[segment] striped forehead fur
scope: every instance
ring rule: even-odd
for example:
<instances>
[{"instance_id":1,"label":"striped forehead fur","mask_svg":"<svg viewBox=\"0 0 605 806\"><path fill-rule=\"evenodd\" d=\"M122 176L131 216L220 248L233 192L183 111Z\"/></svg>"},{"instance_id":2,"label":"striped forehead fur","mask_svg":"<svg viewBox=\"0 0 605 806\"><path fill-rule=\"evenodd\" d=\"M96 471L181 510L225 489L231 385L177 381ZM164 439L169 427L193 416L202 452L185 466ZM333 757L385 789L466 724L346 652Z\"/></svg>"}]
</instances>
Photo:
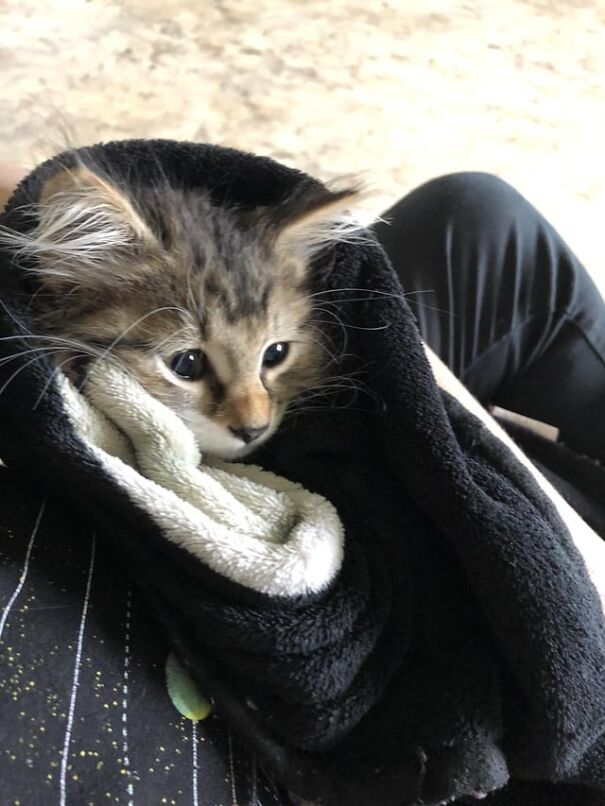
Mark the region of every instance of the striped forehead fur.
<instances>
[{"instance_id":1,"label":"striped forehead fur","mask_svg":"<svg viewBox=\"0 0 605 806\"><path fill-rule=\"evenodd\" d=\"M75 297L102 291L111 297L114 290L121 294L127 286L141 291L158 282L164 286L171 275L172 286L185 283L200 289L197 314L202 319L207 296L222 306L230 321L265 310L269 294L276 282L305 286L308 278L305 270L317 251L333 241L358 239L360 227L345 206L362 195L358 186L333 191L318 183L303 183L278 205L247 211L214 203L208 192L177 189L167 183L122 187L104 175L81 164L50 178L42 190L36 226L27 234L4 230L0 235L1 241L34 267L35 274L51 289L69 291Z\"/></svg>"}]
</instances>

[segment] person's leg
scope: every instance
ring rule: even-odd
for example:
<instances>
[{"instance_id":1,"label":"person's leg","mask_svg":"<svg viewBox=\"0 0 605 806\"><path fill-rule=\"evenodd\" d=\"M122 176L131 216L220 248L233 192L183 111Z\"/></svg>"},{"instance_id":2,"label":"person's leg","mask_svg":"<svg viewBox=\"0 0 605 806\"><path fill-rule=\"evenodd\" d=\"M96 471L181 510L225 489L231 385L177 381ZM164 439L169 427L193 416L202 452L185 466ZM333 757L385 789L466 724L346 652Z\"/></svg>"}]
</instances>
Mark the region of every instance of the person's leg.
<instances>
[{"instance_id":1,"label":"person's leg","mask_svg":"<svg viewBox=\"0 0 605 806\"><path fill-rule=\"evenodd\" d=\"M562 440L576 450L605 460L605 303L589 276L555 230L515 189L492 175L480 173L461 173L434 179L408 195L387 212L374 229L400 277L424 339L483 404L496 404L559 427Z\"/></svg>"}]
</instances>

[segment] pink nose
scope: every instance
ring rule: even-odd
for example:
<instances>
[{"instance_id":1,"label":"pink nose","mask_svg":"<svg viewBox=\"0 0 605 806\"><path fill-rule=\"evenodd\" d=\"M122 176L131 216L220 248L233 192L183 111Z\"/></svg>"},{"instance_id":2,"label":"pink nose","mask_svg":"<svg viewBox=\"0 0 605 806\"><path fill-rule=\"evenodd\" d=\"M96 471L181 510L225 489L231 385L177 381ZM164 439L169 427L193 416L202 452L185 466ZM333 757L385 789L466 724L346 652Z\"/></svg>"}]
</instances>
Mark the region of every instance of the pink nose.
<instances>
[{"instance_id":1,"label":"pink nose","mask_svg":"<svg viewBox=\"0 0 605 806\"><path fill-rule=\"evenodd\" d=\"M259 427L245 427L235 428L230 426L229 429L233 434L247 444L259 438L262 434L266 432L269 426L266 424Z\"/></svg>"}]
</instances>

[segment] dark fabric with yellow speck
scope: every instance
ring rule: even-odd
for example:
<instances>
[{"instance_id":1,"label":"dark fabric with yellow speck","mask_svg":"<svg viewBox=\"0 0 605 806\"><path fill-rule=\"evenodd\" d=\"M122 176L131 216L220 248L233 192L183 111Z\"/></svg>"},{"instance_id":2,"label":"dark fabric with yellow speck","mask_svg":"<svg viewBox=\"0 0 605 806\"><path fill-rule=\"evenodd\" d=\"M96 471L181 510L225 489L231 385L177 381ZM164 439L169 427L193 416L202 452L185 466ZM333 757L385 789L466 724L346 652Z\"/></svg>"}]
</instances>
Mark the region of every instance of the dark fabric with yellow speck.
<instances>
[{"instance_id":1,"label":"dark fabric with yellow speck","mask_svg":"<svg viewBox=\"0 0 605 806\"><path fill-rule=\"evenodd\" d=\"M71 517L41 491L5 468L0 468L0 799L2 806L157 804L213 806L275 805L287 802L260 769L254 757L215 715L195 724L177 712L167 694L163 670L169 650L135 585L117 570L109 551L94 535L93 527Z\"/></svg>"}]
</instances>

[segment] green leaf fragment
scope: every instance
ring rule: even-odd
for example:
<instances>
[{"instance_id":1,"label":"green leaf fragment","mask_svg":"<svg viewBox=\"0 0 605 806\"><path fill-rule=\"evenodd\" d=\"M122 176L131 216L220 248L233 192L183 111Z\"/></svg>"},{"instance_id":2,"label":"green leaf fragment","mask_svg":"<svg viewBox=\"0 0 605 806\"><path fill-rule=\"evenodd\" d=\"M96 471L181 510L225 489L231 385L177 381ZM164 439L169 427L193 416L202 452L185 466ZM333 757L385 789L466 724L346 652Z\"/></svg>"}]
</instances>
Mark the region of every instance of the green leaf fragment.
<instances>
[{"instance_id":1,"label":"green leaf fragment","mask_svg":"<svg viewBox=\"0 0 605 806\"><path fill-rule=\"evenodd\" d=\"M167 659L165 668L167 689L171 700L176 709L185 717L194 721L202 720L208 717L213 707L201 694L195 682L173 653L170 653Z\"/></svg>"}]
</instances>

